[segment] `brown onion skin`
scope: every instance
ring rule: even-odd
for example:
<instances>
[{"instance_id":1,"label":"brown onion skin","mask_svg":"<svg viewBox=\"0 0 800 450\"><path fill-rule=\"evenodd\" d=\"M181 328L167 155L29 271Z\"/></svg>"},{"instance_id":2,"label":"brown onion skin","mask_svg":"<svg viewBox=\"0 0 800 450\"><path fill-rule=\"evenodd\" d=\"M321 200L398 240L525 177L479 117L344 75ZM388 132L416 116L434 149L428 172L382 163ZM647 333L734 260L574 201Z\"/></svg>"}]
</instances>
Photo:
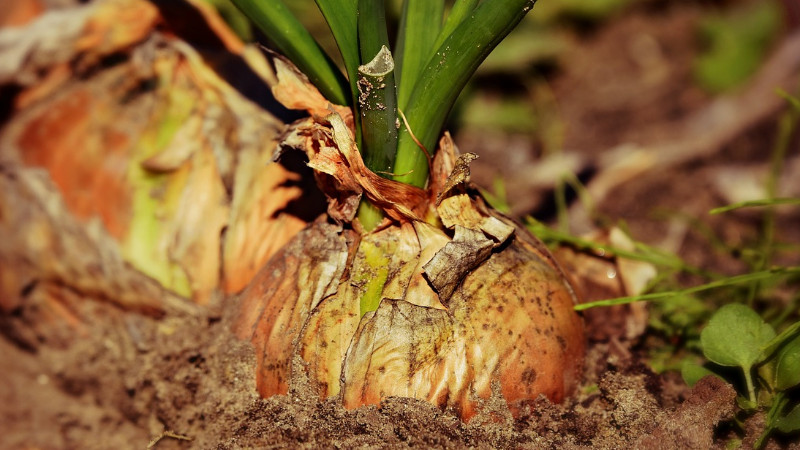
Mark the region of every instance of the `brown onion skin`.
<instances>
[{"instance_id":1,"label":"brown onion skin","mask_svg":"<svg viewBox=\"0 0 800 450\"><path fill-rule=\"evenodd\" d=\"M377 355L370 358L348 354L343 381L343 400L346 407L378 403L387 396L409 396L427 400L442 407L452 407L462 419L469 420L476 412L480 399L491 397L493 381L499 383L500 391L514 414L519 400L533 400L542 394L554 402L560 402L575 389L581 375L585 346L582 319L573 309L574 299L571 289L549 255L519 239L498 251L466 277L449 300L446 312L407 304L390 317L395 325L402 320L413 322L399 328L407 328L417 335L417 348L397 346L399 351L405 350L409 360L399 364L390 356ZM385 338L367 339L373 347L394 346L398 336L384 333ZM365 370L347 370L353 356ZM415 308L428 310L420 318L409 312ZM357 349L360 337L357 332L357 340L350 346ZM432 337L419 330L427 326Z\"/></svg>"},{"instance_id":2,"label":"brown onion skin","mask_svg":"<svg viewBox=\"0 0 800 450\"><path fill-rule=\"evenodd\" d=\"M346 270L335 292L312 306L306 294L301 305L288 300L304 289L320 289L296 277L302 270L291 269L290 265L306 265L321 260L320 250L333 247L301 243L310 236L337 240L336 252L341 255L343 240L329 229L325 232L304 231L269 263L246 292L238 329L242 339L249 336L257 349L259 393L263 396L287 393L291 378L302 374L323 398L340 395L345 408L379 403L388 396L414 397L454 411L466 422L479 410L482 399L490 398L495 382L515 415L520 401L532 400L541 395L559 403L574 390L580 378L584 354L584 335L582 319L573 309L575 302L573 291L549 253L528 231L518 227L512 240L494 250L490 257L467 275L446 303L447 310L417 306L415 299L384 299L377 310L358 318L358 301ZM349 241L347 254L353 254L356 243ZM291 364L294 357L303 364Z\"/></svg>"},{"instance_id":3,"label":"brown onion skin","mask_svg":"<svg viewBox=\"0 0 800 450\"><path fill-rule=\"evenodd\" d=\"M256 349L256 383L259 394L263 397L287 394L290 385L292 364L296 351L297 340L311 313L323 298L336 288L347 260L347 235L339 233L338 227L326 223L316 222L290 240L288 244L278 251L260 271L243 293L234 331L240 339L249 339Z\"/></svg>"}]
</instances>

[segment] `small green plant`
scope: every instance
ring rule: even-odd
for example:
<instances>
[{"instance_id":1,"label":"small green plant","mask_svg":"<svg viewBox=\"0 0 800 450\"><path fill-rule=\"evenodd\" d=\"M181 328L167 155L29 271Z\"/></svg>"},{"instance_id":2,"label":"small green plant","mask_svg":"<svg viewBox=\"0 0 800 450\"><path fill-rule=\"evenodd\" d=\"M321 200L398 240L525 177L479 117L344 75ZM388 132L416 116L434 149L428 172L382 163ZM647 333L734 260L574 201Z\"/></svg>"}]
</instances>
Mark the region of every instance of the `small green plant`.
<instances>
[{"instance_id":1,"label":"small green plant","mask_svg":"<svg viewBox=\"0 0 800 450\"><path fill-rule=\"evenodd\" d=\"M772 431L777 430L786 433L800 432L800 404L795 400L793 406L789 392L800 385L800 321L794 323L779 334L754 311L746 305L738 304L729 304L716 311L703 331L700 338L704 356L710 361L720 366L739 367L742 371L746 386L746 397L740 398L739 404L746 411L753 411L761 406L768 407L766 426L756 445L759 448Z\"/></svg>"}]
</instances>

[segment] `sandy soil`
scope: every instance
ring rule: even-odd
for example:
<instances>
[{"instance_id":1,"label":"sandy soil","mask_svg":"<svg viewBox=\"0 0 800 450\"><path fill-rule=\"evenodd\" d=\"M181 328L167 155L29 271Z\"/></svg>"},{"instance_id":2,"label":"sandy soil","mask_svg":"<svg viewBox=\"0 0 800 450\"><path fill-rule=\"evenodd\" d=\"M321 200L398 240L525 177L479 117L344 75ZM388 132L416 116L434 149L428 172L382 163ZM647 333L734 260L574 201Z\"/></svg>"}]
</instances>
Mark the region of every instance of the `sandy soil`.
<instances>
[{"instance_id":1,"label":"sandy soil","mask_svg":"<svg viewBox=\"0 0 800 450\"><path fill-rule=\"evenodd\" d=\"M156 448L394 447L499 448L606 448L662 444L669 448L708 448L714 440L715 425L733 412L734 390L718 380L708 377L691 392L673 379L659 377L633 358L615 356L608 343L595 343L590 352L587 379L579 395L559 406L542 399L527 404L518 420L512 419L501 398L489 399L482 412L466 425L454 415L417 400L390 397L378 407L365 407L347 411L334 398L323 402L303 389L303 380L296 380L290 395L261 399L255 394L253 351L229 332L231 316L220 311L232 309L229 301L224 309L220 305L197 317L172 317L160 320L123 313L105 304L75 307L78 313L109 318L103 325L93 326L86 335L52 345L38 343L35 352L6 338L1 341L5 382L2 390L3 448L142 448L166 429L191 440L163 437ZM6 321L4 329L22 325L17 318Z\"/></svg>"}]
</instances>

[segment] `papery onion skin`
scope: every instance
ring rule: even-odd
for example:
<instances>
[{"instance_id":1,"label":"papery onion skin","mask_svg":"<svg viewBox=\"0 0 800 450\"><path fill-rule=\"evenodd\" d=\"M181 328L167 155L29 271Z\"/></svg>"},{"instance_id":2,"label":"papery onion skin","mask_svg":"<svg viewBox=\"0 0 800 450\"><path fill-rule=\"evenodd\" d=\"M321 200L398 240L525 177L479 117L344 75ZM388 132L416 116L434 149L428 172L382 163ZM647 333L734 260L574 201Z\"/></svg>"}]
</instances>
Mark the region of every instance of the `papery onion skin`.
<instances>
[{"instance_id":1,"label":"papery onion skin","mask_svg":"<svg viewBox=\"0 0 800 450\"><path fill-rule=\"evenodd\" d=\"M363 321L345 360L343 383L343 400L346 407L375 403L388 396L403 396L424 399L440 406L453 407L465 421L475 414L479 401L491 395L493 382L499 382L502 395L516 413L516 402L544 395L554 402L560 402L575 389L581 373L584 351L583 321L572 309L574 298L570 288L548 256L520 240L515 240L492 256L467 276L449 299L447 312L386 300L375 314L378 320L391 325L393 332Z\"/></svg>"},{"instance_id":2,"label":"papery onion skin","mask_svg":"<svg viewBox=\"0 0 800 450\"><path fill-rule=\"evenodd\" d=\"M239 338L251 340L256 350L256 377L258 393L264 397L288 393L291 376L290 368L296 351L297 339L312 310L318 306L321 300L335 292L348 260L347 234L340 233L341 227L317 221L294 237L287 245L274 255L256 276L243 294L234 330Z\"/></svg>"},{"instance_id":3,"label":"papery onion skin","mask_svg":"<svg viewBox=\"0 0 800 450\"><path fill-rule=\"evenodd\" d=\"M430 300L410 297L433 295L433 290L409 289L405 299L384 298L378 309L359 318L360 268L350 265L334 292L332 278L299 276L306 269L290 269L292 263L304 268L320 261L325 246L309 244L308 238L336 240L335 257L324 258L338 267L344 255L357 253L357 241L348 241L349 251L342 250L345 239L332 231L332 225L317 223L301 234L262 271L253 287L244 294L248 314L241 314L239 329L241 337L250 336L257 349L259 393L263 396L287 393L292 378L302 374L323 398L340 395L345 408L379 403L388 396L414 397L455 411L467 421L479 410L481 400L490 397L495 381L514 414L519 400L534 400L541 394L558 403L573 391L581 374L584 350L583 320L572 308L575 301L573 292L547 251L520 227L508 244L494 250L489 258L468 273L442 309L420 305ZM410 286L408 265L419 267L419 260L391 259L393 282ZM385 239L398 239L398 234L413 232L413 227L390 227L379 232ZM303 361L304 374L292 373L292 359L298 357ZM389 292L398 292L396 284Z\"/></svg>"}]
</instances>

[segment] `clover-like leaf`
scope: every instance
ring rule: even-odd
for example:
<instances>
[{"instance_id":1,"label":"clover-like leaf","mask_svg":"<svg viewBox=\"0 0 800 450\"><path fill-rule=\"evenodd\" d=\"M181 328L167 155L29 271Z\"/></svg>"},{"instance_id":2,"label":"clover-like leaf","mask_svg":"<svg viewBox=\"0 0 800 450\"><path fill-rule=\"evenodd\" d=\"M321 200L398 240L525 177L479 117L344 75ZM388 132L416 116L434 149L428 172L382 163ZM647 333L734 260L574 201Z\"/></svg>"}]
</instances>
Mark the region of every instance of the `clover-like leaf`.
<instances>
[{"instance_id":1,"label":"clover-like leaf","mask_svg":"<svg viewBox=\"0 0 800 450\"><path fill-rule=\"evenodd\" d=\"M776 336L774 329L749 307L739 304L731 304L722 307L711 318L708 325L701 333L701 343L705 357L715 363L725 366L739 366L748 369L758 362L761 356L761 348Z\"/></svg>"},{"instance_id":2,"label":"clover-like leaf","mask_svg":"<svg viewBox=\"0 0 800 450\"><path fill-rule=\"evenodd\" d=\"M785 390L800 384L800 333L791 340L780 348L776 356L774 378L770 383L776 390Z\"/></svg>"},{"instance_id":3,"label":"clover-like leaf","mask_svg":"<svg viewBox=\"0 0 800 450\"><path fill-rule=\"evenodd\" d=\"M776 427L779 431L785 433L791 433L800 430L800 404L798 404L786 415L777 420Z\"/></svg>"}]
</instances>

